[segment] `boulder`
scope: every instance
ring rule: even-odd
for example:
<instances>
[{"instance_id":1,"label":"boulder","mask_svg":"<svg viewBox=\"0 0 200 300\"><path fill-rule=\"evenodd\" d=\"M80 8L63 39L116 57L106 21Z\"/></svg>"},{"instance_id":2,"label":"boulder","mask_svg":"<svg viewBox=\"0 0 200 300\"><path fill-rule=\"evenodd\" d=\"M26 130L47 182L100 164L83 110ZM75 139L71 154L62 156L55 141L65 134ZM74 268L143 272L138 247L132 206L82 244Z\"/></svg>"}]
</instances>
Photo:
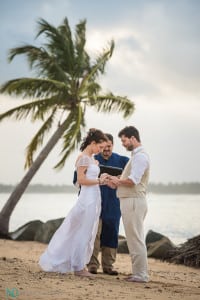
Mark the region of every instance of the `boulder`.
<instances>
[{"instance_id":1,"label":"boulder","mask_svg":"<svg viewBox=\"0 0 200 300\"><path fill-rule=\"evenodd\" d=\"M156 242L160 240L165 237L167 237L159 233L152 230L149 230L147 233L145 243L146 241L146 245L148 245L150 243Z\"/></svg>"},{"instance_id":2,"label":"boulder","mask_svg":"<svg viewBox=\"0 0 200 300\"><path fill-rule=\"evenodd\" d=\"M118 247L117 252L120 253L124 253L128 254L129 252L126 239L122 237L121 236L118 240Z\"/></svg>"},{"instance_id":3,"label":"boulder","mask_svg":"<svg viewBox=\"0 0 200 300\"><path fill-rule=\"evenodd\" d=\"M9 235L12 240L15 240L33 241L35 237L36 233L43 224L44 223L39 220L33 220L35 221L31 221L20 227L16 230L14 232L10 232Z\"/></svg>"},{"instance_id":4,"label":"boulder","mask_svg":"<svg viewBox=\"0 0 200 300\"><path fill-rule=\"evenodd\" d=\"M167 237L163 237L163 238L157 241L152 243L148 243L147 246L147 253L148 257L152 257L158 259L164 260L168 258L169 256L170 251L175 249L176 247Z\"/></svg>"},{"instance_id":5,"label":"boulder","mask_svg":"<svg viewBox=\"0 0 200 300\"><path fill-rule=\"evenodd\" d=\"M36 233L35 238L34 240L40 242L45 243L49 243L50 240L54 233L58 228L61 224L63 222L64 218L60 218L58 219L50 220L45 223L41 224L43 225L39 227Z\"/></svg>"}]
</instances>

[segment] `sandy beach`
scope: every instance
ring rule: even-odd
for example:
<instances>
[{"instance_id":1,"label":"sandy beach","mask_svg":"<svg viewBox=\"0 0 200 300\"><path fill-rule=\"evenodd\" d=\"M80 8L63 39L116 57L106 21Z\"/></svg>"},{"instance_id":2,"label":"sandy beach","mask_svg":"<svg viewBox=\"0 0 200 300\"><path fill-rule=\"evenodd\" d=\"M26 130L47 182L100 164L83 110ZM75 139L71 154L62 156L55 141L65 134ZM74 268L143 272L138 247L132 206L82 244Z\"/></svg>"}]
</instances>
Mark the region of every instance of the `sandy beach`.
<instances>
[{"instance_id":1,"label":"sandy beach","mask_svg":"<svg viewBox=\"0 0 200 300\"><path fill-rule=\"evenodd\" d=\"M77 300L108 299L129 300L136 299L163 300L167 299L180 300L200 300L200 269L196 269L180 265L171 264L157 260L149 259L149 267L150 281L147 283L132 283L124 281L125 276L131 273L131 267L129 255L125 254L118 254L115 267L119 272L119 276L111 276L103 274L101 269L94 279L82 278L69 274L65 274L45 273L41 271L37 263L40 255L47 246L44 244L33 242L19 242L7 240L0 240L0 300L5 299L29 300L32 299L54 299L58 300L65 299Z\"/></svg>"}]
</instances>

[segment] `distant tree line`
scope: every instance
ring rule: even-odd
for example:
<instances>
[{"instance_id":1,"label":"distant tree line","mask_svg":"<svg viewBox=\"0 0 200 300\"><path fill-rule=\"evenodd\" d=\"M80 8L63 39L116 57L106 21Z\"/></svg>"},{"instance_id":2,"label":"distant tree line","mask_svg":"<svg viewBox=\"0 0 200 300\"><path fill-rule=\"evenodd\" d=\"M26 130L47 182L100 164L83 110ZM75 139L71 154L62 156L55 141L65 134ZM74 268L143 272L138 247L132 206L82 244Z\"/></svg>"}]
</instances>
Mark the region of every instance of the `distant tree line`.
<instances>
[{"instance_id":1,"label":"distant tree line","mask_svg":"<svg viewBox=\"0 0 200 300\"><path fill-rule=\"evenodd\" d=\"M153 193L170 194L200 194L200 183L198 182L193 182L187 183L183 182L185 183L170 183L166 184L160 183L150 183L149 186L148 191Z\"/></svg>"},{"instance_id":2,"label":"distant tree line","mask_svg":"<svg viewBox=\"0 0 200 300\"><path fill-rule=\"evenodd\" d=\"M76 187L71 185L53 185L35 184L31 184L33 185L29 185L25 193L72 193L78 191ZM10 193L15 187L16 186L10 185L0 184L0 193Z\"/></svg>"},{"instance_id":3,"label":"distant tree line","mask_svg":"<svg viewBox=\"0 0 200 300\"><path fill-rule=\"evenodd\" d=\"M200 194L200 183L198 182L193 182L189 183L170 183L166 184L160 183L150 183L149 186L148 191L153 193L168 194ZM71 193L76 192L79 190L77 188L72 185L53 185L35 184L31 184L27 189L26 193ZM15 187L14 185L0 184L0 193L11 193L12 191Z\"/></svg>"}]
</instances>

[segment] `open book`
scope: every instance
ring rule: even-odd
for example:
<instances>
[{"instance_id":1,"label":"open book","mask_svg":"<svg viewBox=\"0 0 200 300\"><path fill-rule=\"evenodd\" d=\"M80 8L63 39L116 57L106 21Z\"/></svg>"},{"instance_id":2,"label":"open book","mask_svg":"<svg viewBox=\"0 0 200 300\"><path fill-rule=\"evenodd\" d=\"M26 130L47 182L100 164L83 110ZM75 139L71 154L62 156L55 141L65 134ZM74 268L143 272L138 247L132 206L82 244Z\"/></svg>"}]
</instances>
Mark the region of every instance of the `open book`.
<instances>
[{"instance_id":1,"label":"open book","mask_svg":"<svg viewBox=\"0 0 200 300\"><path fill-rule=\"evenodd\" d=\"M100 169L100 176L102 173L106 173L110 175L115 176L121 175L121 174L123 170L122 168L115 167L111 166L107 166L99 164L101 165L99 165Z\"/></svg>"}]
</instances>

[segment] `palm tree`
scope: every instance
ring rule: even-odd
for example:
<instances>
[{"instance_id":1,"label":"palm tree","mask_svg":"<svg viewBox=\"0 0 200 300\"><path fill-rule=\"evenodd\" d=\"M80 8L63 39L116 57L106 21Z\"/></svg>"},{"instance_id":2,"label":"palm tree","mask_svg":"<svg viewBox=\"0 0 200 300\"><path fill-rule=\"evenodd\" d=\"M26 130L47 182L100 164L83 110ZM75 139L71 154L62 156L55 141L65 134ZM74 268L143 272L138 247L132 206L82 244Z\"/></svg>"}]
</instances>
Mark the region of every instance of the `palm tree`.
<instances>
[{"instance_id":1,"label":"palm tree","mask_svg":"<svg viewBox=\"0 0 200 300\"><path fill-rule=\"evenodd\" d=\"M62 24L56 28L43 19L39 19L37 37L43 34L45 37L45 43L40 47L36 47L32 45L25 45L21 47L10 49L8 57L10 63L15 56L23 54L27 57L30 68L36 72L36 78L19 78L11 80L3 84L0 89L0 93L6 93L10 95L20 96L29 101L0 115L0 121L7 118L13 117L17 120L23 119L31 117L32 121L42 121L42 125L31 141L27 148L25 166L25 168L29 168L25 176L13 191L0 213L0 233L3 235L8 235L10 217L16 205L32 178L60 138L63 138L62 155L55 168L62 168L68 156L78 145L82 137L81 133L85 125L85 111L87 107L93 107L99 112L122 112L124 117L130 116L134 110L134 104L126 97L117 96L110 93L101 93L101 87L97 81L99 75L104 73L106 63L112 55L114 47L113 41L100 53L92 63L89 56L85 49L86 39L86 20L81 21L76 25L74 37L72 33L67 18L65 18ZM43 140L46 135L56 125L55 131L36 159L33 161L33 157L38 148L43 145Z\"/></svg>"}]
</instances>

